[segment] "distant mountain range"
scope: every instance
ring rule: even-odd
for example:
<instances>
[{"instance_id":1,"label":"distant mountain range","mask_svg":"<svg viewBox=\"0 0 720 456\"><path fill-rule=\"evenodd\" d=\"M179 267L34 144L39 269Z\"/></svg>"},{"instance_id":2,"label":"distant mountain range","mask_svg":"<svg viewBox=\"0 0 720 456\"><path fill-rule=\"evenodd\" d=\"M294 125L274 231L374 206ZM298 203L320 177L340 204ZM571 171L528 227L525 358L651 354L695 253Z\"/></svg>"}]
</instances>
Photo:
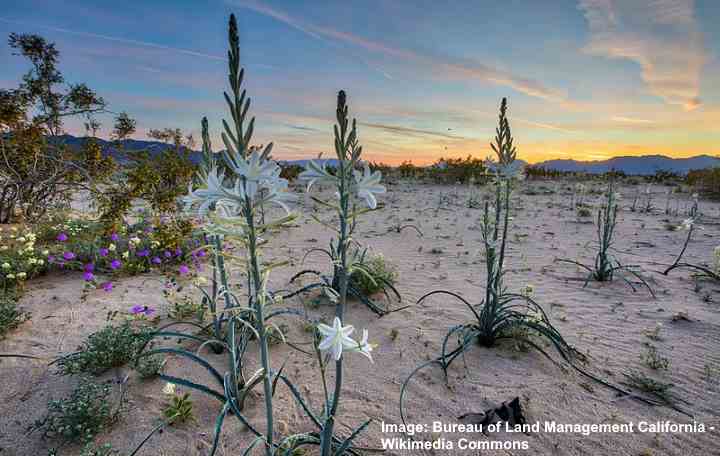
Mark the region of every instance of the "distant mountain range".
<instances>
[{"instance_id":1,"label":"distant mountain range","mask_svg":"<svg viewBox=\"0 0 720 456\"><path fill-rule=\"evenodd\" d=\"M675 158L659 155L648 155L644 156L623 156L600 161L582 161L562 159L550 160L534 164L533 166L561 171L594 173L599 174L614 170L619 171L632 175L650 175L660 170L684 174L691 170L715 167L720 167L720 158L707 155L702 155L686 158ZM104 153L109 154L122 162L123 158L120 150L131 151L145 150L152 154L156 154L174 146L162 142L128 139L118 142L112 142L97 138ZM54 138L58 142L73 147L81 147L88 138L69 135L64 135ZM310 160L301 158L300 160L278 160L282 163L303 166ZM202 154L198 151L190 151L190 159L197 164L202 160ZM327 166L333 166L337 164L337 159L326 159Z\"/></svg>"},{"instance_id":2,"label":"distant mountain range","mask_svg":"<svg viewBox=\"0 0 720 456\"><path fill-rule=\"evenodd\" d=\"M675 158L659 155L648 155L646 156L623 156L600 161L550 160L535 164L532 166L561 171L576 172L584 172L598 174L610 171L621 171L630 175L651 175L658 171L668 171L680 174L686 174L691 170L708 168L720 166L720 158L707 155L702 155L686 158Z\"/></svg>"}]
</instances>

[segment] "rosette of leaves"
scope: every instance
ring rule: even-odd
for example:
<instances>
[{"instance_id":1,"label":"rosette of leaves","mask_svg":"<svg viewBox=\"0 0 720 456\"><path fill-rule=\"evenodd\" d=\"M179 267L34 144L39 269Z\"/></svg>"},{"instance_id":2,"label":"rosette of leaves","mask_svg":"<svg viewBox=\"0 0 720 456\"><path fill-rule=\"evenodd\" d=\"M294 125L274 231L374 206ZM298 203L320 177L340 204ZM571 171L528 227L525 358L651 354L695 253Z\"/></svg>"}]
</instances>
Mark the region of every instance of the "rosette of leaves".
<instances>
[{"instance_id":1,"label":"rosette of leaves","mask_svg":"<svg viewBox=\"0 0 720 456\"><path fill-rule=\"evenodd\" d=\"M616 200L617 196L611 183L608 187L606 194L606 202L598 211L596 220L597 226L597 252L594 263L590 265L586 265L577 261L568 259L556 259L556 261L573 264L580 267L588 272L584 287L592 280L603 282L611 281L617 275L635 292L635 285L620 273L626 272L638 279L648 290L654 298L654 292L645 279L636 271L637 265L623 265L611 252L614 247L614 236L617 223L617 214L619 210Z\"/></svg>"}]
</instances>

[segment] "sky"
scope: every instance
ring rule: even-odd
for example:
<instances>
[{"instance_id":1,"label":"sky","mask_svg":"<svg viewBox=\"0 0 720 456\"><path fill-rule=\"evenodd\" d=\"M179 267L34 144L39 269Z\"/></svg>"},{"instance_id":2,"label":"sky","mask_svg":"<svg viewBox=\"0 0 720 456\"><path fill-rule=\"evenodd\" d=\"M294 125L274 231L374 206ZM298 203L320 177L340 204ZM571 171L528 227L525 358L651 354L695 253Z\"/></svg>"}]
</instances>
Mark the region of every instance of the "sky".
<instances>
[{"instance_id":1,"label":"sky","mask_svg":"<svg viewBox=\"0 0 720 456\"><path fill-rule=\"evenodd\" d=\"M125 111L138 120L137 139L145 139L148 129L178 127L199 137L201 117L208 116L215 149L220 149L221 118L229 118L221 93L227 88L227 21L230 13L237 14L241 45L241 63L246 69L245 85L252 100L251 112L256 118L255 143L273 142L275 159L294 159L333 155L332 131L337 90L347 91L351 116L356 117L365 159L397 164L407 160L419 165L431 163L441 157L489 156L500 98L508 97L510 121L520 158L533 163L549 159L601 160L615 156L659 154L678 157L720 153L720 1L714 0L515 0L497 1L373 0L325 1L261 0L157 0L150 1L4 0L0 15L0 88L15 88L29 64L12 53L5 38L12 32L38 34L55 43L60 53L60 68L68 82L85 82L107 100L109 111ZM107 137L112 127L112 114L102 115L100 136ZM66 122L68 133L83 134L82 120Z\"/></svg>"}]
</instances>

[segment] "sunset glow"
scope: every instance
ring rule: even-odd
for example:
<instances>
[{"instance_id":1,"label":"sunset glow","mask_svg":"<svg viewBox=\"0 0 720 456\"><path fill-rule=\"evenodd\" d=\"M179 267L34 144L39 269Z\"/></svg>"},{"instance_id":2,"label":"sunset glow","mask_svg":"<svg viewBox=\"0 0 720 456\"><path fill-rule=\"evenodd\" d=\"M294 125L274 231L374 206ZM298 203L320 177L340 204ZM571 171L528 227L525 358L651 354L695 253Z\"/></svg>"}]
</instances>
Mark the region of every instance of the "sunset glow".
<instances>
[{"instance_id":1,"label":"sunset glow","mask_svg":"<svg viewBox=\"0 0 720 456\"><path fill-rule=\"evenodd\" d=\"M25 60L12 54L5 38L12 32L39 34L56 43L60 53L60 67L68 80L86 82L108 101L112 112L127 111L138 120L140 139L150 128L179 127L198 135L202 115L209 118L216 149L220 147L220 120L226 111L220 92L226 87L225 28L221 26L231 11L238 16L248 91L252 93L257 142L274 141L277 159L307 158L332 151L332 128L336 90L346 89L367 159L395 164L408 160L423 165L442 157L488 156L499 100L508 97L511 123L521 158L532 163L553 158L596 160L614 156L660 154L676 157L720 154L720 64L715 56L720 46L720 3L710 0L589 0L482 2L385 1L351 2L295 2L287 0L239 0L99 3L79 0L68 1L30 0L5 7L0 15L0 87L15 87L27 68ZM113 117L103 115L101 136L108 136ZM67 123L68 133L83 134L82 123Z\"/></svg>"}]
</instances>

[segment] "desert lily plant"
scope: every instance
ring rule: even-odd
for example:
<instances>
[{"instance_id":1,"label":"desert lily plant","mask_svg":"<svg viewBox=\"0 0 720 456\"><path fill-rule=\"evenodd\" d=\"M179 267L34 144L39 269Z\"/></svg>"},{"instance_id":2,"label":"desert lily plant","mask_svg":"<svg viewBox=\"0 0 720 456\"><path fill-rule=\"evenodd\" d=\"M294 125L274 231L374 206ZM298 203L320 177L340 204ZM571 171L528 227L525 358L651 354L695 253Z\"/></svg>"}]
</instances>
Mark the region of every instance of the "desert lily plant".
<instances>
[{"instance_id":1,"label":"desert lily plant","mask_svg":"<svg viewBox=\"0 0 720 456\"><path fill-rule=\"evenodd\" d=\"M310 275L318 277L321 281L312 283L284 298L287 298L314 289L323 289L326 294L342 296L340 307L344 307L346 297L351 296L359 300L380 316L386 314L389 310L380 306L368 296L364 296L350 281L350 277L353 273L362 274L374 282L380 280L378 284L390 302L390 292L400 302L401 296L391 283L380 278L372 277L365 264L366 251L352 239L359 217L377 207L376 195L385 193L386 189L381 183L382 175L380 171L371 172L368 164L361 161L362 148L359 144L355 119L349 122L345 91L340 91L337 98L337 108L336 112L337 124L334 128L337 167L333 173L326 166L325 162L311 160L298 178L308 182L307 191L309 192L314 184L327 185L336 190L337 201L332 202L313 197L313 201L332 210L337 218L337 225L330 224L313 215L316 221L334 231L337 237L331 241L328 249L318 248L309 250L306 255L317 252L327 255L333 264L333 275L329 277L316 270L303 270L291 277L291 283L303 276ZM365 202L366 208L359 206L361 202Z\"/></svg>"},{"instance_id":2,"label":"desert lily plant","mask_svg":"<svg viewBox=\"0 0 720 456\"><path fill-rule=\"evenodd\" d=\"M682 261L683 257L692 238L694 231L701 228L696 226L694 218L686 218L678 228L688 231L682 248L675 260L662 274L667 275L673 270L682 268L696 271L699 277L706 278L720 282L720 245L713 250L713 265L709 267L689 263Z\"/></svg>"},{"instance_id":3,"label":"desert lily plant","mask_svg":"<svg viewBox=\"0 0 720 456\"><path fill-rule=\"evenodd\" d=\"M516 150L507 116L507 100L503 99L500 106L499 123L496 132L495 142L491 145L497 157L497 162L490 167L496 171L494 204L485 203L480 227L487 271L485 295L479 304L474 304L454 292L443 290L432 291L419 299L418 304L433 295L447 295L457 299L465 305L473 316L473 321L452 327L445 335L440 356L417 367L404 382L401 390L400 403L401 416L404 422L403 401L408 382L414 375L427 366L439 364L447 380L448 369L454 360L476 344L486 347L492 347L500 340L520 337L528 345L549 356L530 336L536 336L549 342L565 361L571 361L577 354L552 324L542 307L527 293L514 293L509 291L504 283L506 270L507 242L510 228L511 194L517 168L513 164L516 158ZM451 344L454 336L458 344Z\"/></svg>"},{"instance_id":4,"label":"desert lily plant","mask_svg":"<svg viewBox=\"0 0 720 456\"><path fill-rule=\"evenodd\" d=\"M294 218L287 206L296 197L286 192L288 182L280 177L280 167L269 159L272 143L262 151L250 149L249 144L252 138L254 118L245 124L250 102L241 86L244 73L239 64L239 43L235 18L231 15L229 31L229 77L232 95L224 94L233 119L233 127L224 121L223 139L227 149L218 160L210 151L206 120L203 124L205 166L198 175L199 185L190 189L184 200L186 207L194 208L199 216L209 220L207 229L215 249L214 288L212 295L206 294L213 316L213 337L207 338L194 334L162 330L154 336L171 336L194 340L202 344L196 352L178 348L159 348L147 350L141 355L168 354L178 355L206 369L216 382L216 386L200 384L163 373L159 376L168 382L209 394L221 402L222 408L217 420L213 453L216 449L223 420L230 411L257 435L265 435L268 450L275 448L272 439L273 431L272 398L275 385L280 379L287 381L277 372L273 377L268 350L268 327L271 318L282 312L269 310L274 301L267 289L269 271L280 264L262 264L260 258L260 237ZM229 290L225 265L221 246L223 238L234 238L244 247L245 255L241 262L248 277L247 304L242 304L236 295ZM267 413L266 432L261 434L242 415L243 402L248 391L258 384L263 384ZM251 337L256 340L260 349L260 369L247 379L244 374L242 360L247 344ZM222 373L199 355L204 344L223 346L227 351L227 370ZM286 210L286 215L265 224L258 223L258 205L274 203ZM216 306L219 297L225 300L225 306L220 317ZM220 330L221 322L225 323L224 334Z\"/></svg>"},{"instance_id":5,"label":"desert lily plant","mask_svg":"<svg viewBox=\"0 0 720 456\"><path fill-rule=\"evenodd\" d=\"M586 270L588 274L584 283L584 288L592 280L603 282L612 281L616 274L620 277L630 286L632 290L636 291L636 286L620 273L626 272L637 278L648 290L653 297L655 297L654 291L640 274L634 270L638 267L634 265L624 265L612 254L615 230L617 225L617 216L619 209L617 202L618 196L611 183L607 188L605 204L598 211L596 222L597 226L597 247L598 251L593 265L589 266L574 260L566 259L558 259L554 261L573 264Z\"/></svg>"}]
</instances>

